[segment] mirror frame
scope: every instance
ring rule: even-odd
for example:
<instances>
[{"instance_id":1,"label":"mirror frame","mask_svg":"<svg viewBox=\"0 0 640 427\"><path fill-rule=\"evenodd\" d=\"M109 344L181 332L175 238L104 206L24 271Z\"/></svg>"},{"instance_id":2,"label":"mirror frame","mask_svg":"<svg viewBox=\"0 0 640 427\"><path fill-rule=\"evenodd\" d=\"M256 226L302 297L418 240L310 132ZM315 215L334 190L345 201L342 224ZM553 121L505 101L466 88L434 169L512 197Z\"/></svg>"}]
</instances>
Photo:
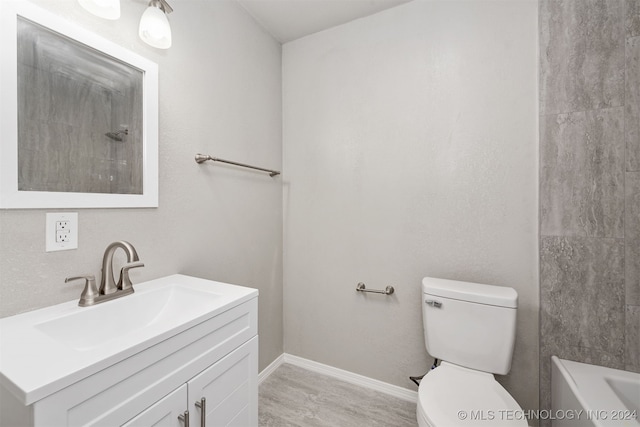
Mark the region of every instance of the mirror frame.
<instances>
[{"instance_id":1,"label":"mirror frame","mask_svg":"<svg viewBox=\"0 0 640 427\"><path fill-rule=\"evenodd\" d=\"M0 88L2 95L0 99L0 209L73 208L111 208L158 207L158 65L151 61L58 16L25 1L0 0ZM87 46L103 54L143 71L143 141L143 193L139 194L83 193L65 192L25 191L18 190L18 146L17 23L18 15Z\"/></svg>"}]
</instances>

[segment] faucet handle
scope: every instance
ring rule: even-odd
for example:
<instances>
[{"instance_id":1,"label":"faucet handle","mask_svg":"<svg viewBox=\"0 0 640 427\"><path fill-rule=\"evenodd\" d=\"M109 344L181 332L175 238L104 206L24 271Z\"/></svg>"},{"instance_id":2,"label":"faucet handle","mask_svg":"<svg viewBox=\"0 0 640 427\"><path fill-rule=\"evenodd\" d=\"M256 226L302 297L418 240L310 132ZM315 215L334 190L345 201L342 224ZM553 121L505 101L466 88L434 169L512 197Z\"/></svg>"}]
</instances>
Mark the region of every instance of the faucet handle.
<instances>
[{"instance_id":1,"label":"faucet handle","mask_svg":"<svg viewBox=\"0 0 640 427\"><path fill-rule=\"evenodd\" d=\"M132 283L129 276L129 270L133 268L144 267L144 263L139 261L126 264L121 268L120 278L118 283L117 288L121 290L126 290L132 287Z\"/></svg>"},{"instance_id":2,"label":"faucet handle","mask_svg":"<svg viewBox=\"0 0 640 427\"><path fill-rule=\"evenodd\" d=\"M65 283L76 280L85 280L85 286L80 298L78 305L82 307L92 305L99 294L96 286L95 279L95 275L86 275L82 276L67 277L65 280Z\"/></svg>"}]
</instances>

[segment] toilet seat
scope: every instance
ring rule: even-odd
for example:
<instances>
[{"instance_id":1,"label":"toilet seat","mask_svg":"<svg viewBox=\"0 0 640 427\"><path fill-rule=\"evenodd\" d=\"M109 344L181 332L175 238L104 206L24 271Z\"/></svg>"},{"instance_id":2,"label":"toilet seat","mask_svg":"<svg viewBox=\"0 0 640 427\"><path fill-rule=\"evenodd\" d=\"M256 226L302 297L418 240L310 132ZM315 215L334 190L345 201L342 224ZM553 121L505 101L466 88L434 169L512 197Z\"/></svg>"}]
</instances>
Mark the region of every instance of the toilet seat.
<instances>
[{"instance_id":1,"label":"toilet seat","mask_svg":"<svg viewBox=\"0 0 640 427\"><path fill-rule=\"evenodd\" d=\"M477 426L526 427L527 423L522 410L513 397L497 382L492 374L462 367L443 361L440 366L428 373L421 381L418 392L417 416L420 427L473 427Z\"/></svg>"}]
</instances>

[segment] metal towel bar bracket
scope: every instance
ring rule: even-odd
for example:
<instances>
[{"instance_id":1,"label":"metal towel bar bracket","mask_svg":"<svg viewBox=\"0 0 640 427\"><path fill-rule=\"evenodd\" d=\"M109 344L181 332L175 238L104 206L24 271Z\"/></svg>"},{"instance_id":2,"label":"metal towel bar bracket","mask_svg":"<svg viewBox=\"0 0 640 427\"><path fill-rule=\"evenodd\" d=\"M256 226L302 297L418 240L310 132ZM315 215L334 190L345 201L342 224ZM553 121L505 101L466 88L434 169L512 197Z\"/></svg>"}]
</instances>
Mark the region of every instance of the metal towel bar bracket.
<instances>
[{"instance_id":1,"label":"metal towel bar bracket","mask_svg":"<svg viewBox=\"0 0 640 427\"><path fill-rule=\"evenodd\" d=\"M378 290L366 289L365 284L361 282L357 284L356 291L362 292L377 293L382 294L389 295L393 294L395 290L393 286L388 286L383 290Z\"/></svg>"},{"instance_id":2,"label":"metal towel bar bracket","mask_svg":"<svg viewBox=\"0 0 640 427\"><path fill-rule=\"evenodd\" d=\"M209 160L216 162L220 162L242 167L261 171L266 172L272 177L279 175L281 172L279 171L268 169L263 168L241 163L227 160L210 156L211 155L196 154L195 161L199 164Z\"/></svg>"}]
</instances>

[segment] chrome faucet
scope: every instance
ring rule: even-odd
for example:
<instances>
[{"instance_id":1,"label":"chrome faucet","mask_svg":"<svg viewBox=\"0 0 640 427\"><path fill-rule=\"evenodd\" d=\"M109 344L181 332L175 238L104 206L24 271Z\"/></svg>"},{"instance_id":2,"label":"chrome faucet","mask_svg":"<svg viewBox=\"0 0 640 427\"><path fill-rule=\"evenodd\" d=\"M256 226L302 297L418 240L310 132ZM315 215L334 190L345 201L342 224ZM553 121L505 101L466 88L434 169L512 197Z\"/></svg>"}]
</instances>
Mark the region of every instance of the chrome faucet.
<instances>
[{"instance_id":1,"label":"chrome faucet","mask_svg":"<svg viewBox=\"0 0 640 427\"><path fill-rule=\"evenodd\" d=\"M85 287L79 301L80 306L89 306L124 296L133 293L134 291L129 275L129 269L145 266L140 261L136 250L129 242L123 241L116 241L107 246L103 255L101 281L99 289L96 289L95 276L89 275L65 278L65 283L74 280L85 279ZM113 272L113 255L118 248L122 249L126 252L127 258L127 263L121 268L118 282L116 284Z\"/></svg>"},{"instance_id":2,"label":"chrome faucet","mask_svg":"<svg viewBox=\"0 0 640 427\"><path fill-rule=\"evenodd\" d=\"M102 272L99 293L103 295L108 295L123 289L124 276L126 276L126 281L129 288L131 284L129 277L128 272L130 268L145 266L139 260L137 252L133 246L129 242L123 241L116 241L106 247L102 262ZM127 264L123 266L120 274L120 278L117 285L113 275L113 255L118 248L122 248L126 252L127 258Z\"/></svg>"}]
</instances>

